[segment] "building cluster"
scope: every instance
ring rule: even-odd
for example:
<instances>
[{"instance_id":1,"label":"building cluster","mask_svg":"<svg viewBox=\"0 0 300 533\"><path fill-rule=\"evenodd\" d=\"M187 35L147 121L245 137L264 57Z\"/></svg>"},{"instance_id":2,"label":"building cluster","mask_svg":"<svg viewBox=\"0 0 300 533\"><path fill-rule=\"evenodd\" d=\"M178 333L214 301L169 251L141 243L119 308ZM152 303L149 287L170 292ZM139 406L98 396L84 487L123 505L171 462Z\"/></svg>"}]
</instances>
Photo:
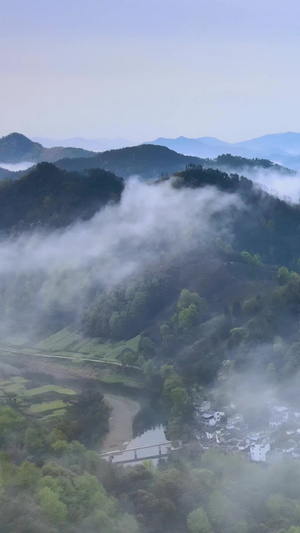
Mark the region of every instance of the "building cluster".
<instances>
[{"instance_id":1,"label":"building cluster","mask_svg":"<svg viewBox=\"0 0 300 533\"><path fill-rule=\"evenodd\" d=\"M246 422L243 414L238 412L233 404L221 410L214 410L208 400L199 405L195 405L195 422L193 435L195 439L201 443L202 447L206 450L212 447L218 447L228 452L239 451L243 453L253 461L270 463L279 461L286 457L300 459L300 413L290 407L277 405L269 401L268 407L268 419L264 428L256 431L251 430ZM253 427L253 420L251 426Z\"/></svg>"}]
</instances>

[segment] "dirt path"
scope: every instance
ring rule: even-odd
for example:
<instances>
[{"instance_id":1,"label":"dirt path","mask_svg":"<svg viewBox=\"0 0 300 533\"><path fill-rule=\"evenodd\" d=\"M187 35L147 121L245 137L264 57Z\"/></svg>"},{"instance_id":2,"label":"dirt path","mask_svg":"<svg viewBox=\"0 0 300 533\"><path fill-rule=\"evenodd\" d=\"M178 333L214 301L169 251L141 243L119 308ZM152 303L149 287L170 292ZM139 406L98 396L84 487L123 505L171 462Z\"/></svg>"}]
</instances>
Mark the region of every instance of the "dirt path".
<instances>
[{"instance_id":1,"label":"dirt path","mask_svg":"<svg viewBox=\"0 0 300 533\"><path fill-rule=\"evenodd\" d=\"M128 398L121 396L105 394L105 399L112 409L111 417L109 422L110 426L109 433L102 447L102 452L117 449L124 449L133 436L132 431L132 425L134 417L138 413L140 406L138 402Z\"/></svg>"}]
</instances>

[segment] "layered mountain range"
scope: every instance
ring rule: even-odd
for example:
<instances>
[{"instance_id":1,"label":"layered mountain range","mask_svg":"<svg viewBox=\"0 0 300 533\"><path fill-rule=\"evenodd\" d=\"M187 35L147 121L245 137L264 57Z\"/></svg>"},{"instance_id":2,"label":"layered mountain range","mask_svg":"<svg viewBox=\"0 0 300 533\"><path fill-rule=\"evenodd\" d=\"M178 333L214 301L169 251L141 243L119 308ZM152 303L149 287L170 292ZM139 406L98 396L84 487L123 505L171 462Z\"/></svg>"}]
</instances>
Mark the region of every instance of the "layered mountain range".
<instances>
[{"instance_id":1,"label":"layered mountain range","mask_svg":"<svg viewBox=\"0 0 300 533\"><path fill-rule=\"evenodd\" d=\"M182 144L178 139L171 142L169 147L161 145L159 139L152 144L143 144L138 146L126 147L98 153L79 148L67 147L58 147L46 148L19 133L13 133L0 139L0 179L10 178L14 179L26 173L26 170L13 170L14 164L27 162L27 168L41 162L52 162L62 169L79 172L97 168L104 169L126 178L136 175L144 179L156 179L183 170L189 165L200 165L206 168L216 168L229 172L237 172L246 174L252 174L254 170L291 175L292 171L267 159L257 158L251 159L228 153L224 154L225 146L222 155L218 156L213 159L196 155L186 155L187 152L197 152L197 145L201 146L201 140L192 140L190 150L187 147L187 138Z\"/></svg>"},{"instance_id":2,"label":"layered mountain range","mask_svg":"<svg viewBox=\"0 0 300 533\"><path fill-rule=\"evenodd\" d=\"M161 137L151 141L150 144L165 146L184 154L189 155L194 155L207 158L214 158L224 153L249 158L266 158L272 161L296 170L300 169L300 133L290 132L285 133L266 135L241 142L231 143L212 137L189 138L182 136L175 138L167 138Z\"/></svg>"}]
</instances>

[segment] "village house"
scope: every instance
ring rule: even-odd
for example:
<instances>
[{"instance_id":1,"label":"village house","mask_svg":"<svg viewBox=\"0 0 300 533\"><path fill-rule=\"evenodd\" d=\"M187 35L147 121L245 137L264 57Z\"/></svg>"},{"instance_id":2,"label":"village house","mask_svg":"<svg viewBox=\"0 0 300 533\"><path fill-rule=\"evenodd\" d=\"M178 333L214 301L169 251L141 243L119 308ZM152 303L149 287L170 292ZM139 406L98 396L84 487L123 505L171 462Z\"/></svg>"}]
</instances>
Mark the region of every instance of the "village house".
<instances>
[{"instance_id":1,"label":"village house","mask_svg":"<svg viewBox=\"0 0 300 533\"><path fill-rule=\"evenodd\" d=\"M205 425L211 426L212 427L214 426L221 421L221 420L225 415L225 413L224 412L216 411L215 412L210 410L202 414L202 418L204 419Z\"/></svg>"},{"instance_id":2,"label":"village house","mask_svg":"<svg viewBox=\"0 0 300 533\"><path fill-rule=\"evenodd\" d=\"M271 451L270 450L270 444L271 443L268 442L264 443L259 443L261 444L256 443L252 443L250 447L250 454L251 460L257 462L261 461L265 462L266 460L266 454Z\"/></svg>"}]
</instances>

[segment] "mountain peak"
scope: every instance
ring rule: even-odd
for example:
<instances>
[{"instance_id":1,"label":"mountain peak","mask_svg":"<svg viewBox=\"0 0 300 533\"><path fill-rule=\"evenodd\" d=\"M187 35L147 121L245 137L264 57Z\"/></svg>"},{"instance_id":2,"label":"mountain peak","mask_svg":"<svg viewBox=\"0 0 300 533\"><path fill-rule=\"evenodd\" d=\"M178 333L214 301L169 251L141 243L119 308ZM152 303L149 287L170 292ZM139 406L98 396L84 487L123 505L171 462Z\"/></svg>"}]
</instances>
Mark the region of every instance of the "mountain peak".
<instances>
[{"instance_id":1,"label":"mountain peak","mask_svg":"<svg viewBox=\"0 0 300 533\"><path fill-rule=\"evenodd\" d=\"M12 132L6 136L2 137L1 142L3 141L5 142L22 144L24 146L32 147L33 145L42 147L41 143L34 142L24 135L20 133L16 132Z\"/></svg>"},{"instance_id":2,"label":"mountain peak","mask_svg":"<svg viewBox=\"0 0 300 533\"><path fill-rule=\"evenodd\" d=\"M0 139L0 163L13 163L21 161L34 161L41 152L42 152L43 148L40 144L32 141L24 135L17 132L14 132Z\"/></svg>"}]
</instances>

